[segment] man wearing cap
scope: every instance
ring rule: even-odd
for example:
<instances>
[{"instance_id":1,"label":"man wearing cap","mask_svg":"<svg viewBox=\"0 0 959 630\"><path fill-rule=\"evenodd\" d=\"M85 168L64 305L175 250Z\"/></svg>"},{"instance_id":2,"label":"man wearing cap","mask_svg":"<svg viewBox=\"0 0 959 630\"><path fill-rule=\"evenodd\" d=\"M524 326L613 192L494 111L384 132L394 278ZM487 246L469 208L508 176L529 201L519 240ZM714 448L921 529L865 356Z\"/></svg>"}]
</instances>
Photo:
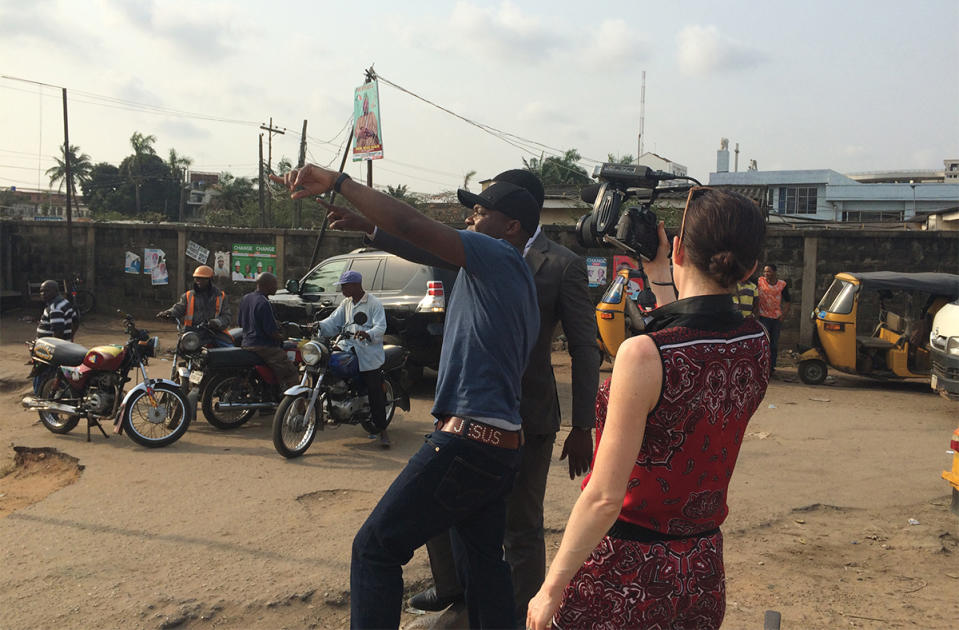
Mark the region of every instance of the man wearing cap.
<instances>
[{"instance_id":1,"label":"man wearing cap","mask_svg":"<svg viewBox=\"0 0 959 630\"><path fill-rule=\"evenodd\" d=\"M298 373L296 365L290 361L282 347L282 343L285 338L276 319L268 298L276 293L278 282L275 275L265 272L256 277L256 290L245 295L240 301L238 323L243 330L242 347L259 355L273 372L284 391L298 383Z\"/></svg>"},{"instance_id":2,"label":"man wearing cap","mask_svg":"<svg viewBox=\"0 0 959 630\"><path fill-rule=\"evenodd\" d=\"M548 473L555 439L560 427L561 414L551 360L552 341L560 322L566 337L572 372L572 427L564 442L560 459L568 459L570 480L587 472L592 458L591 430L595 423L594 409L601 358L596 342L597 335L593 304L589 296L585 262L583 258L548 238L539 227L525 246L524 257L536 284L540 318L540 329L522 383L521 413L525 440L519 471L507 504L505 545L506 557L512 572L517 620L525 620L527 604L540 588L545 578L546 560L543 507ZM456 576L448 535L443 534L431 540L427 546L435 585L409 599L411 608L430 611L442 610L462 597L462 589ZM531 171L515 169L503 172L493 178L493 182L508 182L526 188L541 207L545 196L541 181ZM402 256L402 251L392 249L386 238L375 236L371 244Z\"/></svg>"},{"instance_id":3,"label":"man wearing cap","mask_svg":"<svg viewBox=\"0 0 959 630\"><path fill-rule=\"evenodd\" d=\"M383 337L387 326L385 312L381 303L376 297L364 291L362 284L362 276L359 272L351 270L343 273L336 284L340 286L344 299L328 317L318 323L320 334L331 338L345 328L355 329L354 319L356 314L361 313L365 314L366 320L352 338L341 341L339 345L343 350L355 352L359 363L360 372L367 388L370 407L370 421L378 428L382 447L389 447L389 440L386 433L385 400L381 368L385 360Z\"/></svg>"},{"instance_id":4,"label":"man wearing cap","mask_svg":"<svg viewBox=\"0 0 959 630\"><path fill-rule=\"evenodd\" d=\"M288 186L294 198L311 197L335 190L375 225L460 269L447 309L433 411L437 426L387 491L353 540L351 569L351 628L398 628L403 596L402 568L428 539L450 529L458 573L464 584L471 628L513 628L515 621L510 570L503 557L506 500L519 464L522 439L520 410L521 380L540 325L533 278L522 256L523 247L537 229L540 207L526 189L506 182L496 183L477 195L464 190L457 191L461 203L474 210L466 230L457 230L430 219L398 200L352 181L348 176L310 165L273 179ZM342 215L330 207L331 227L337 228Z\"/></svg>"},{"instance_id":5,"label":"man wearing cap","mask_svg":"<svg viewBox=\"0 0 959 630\"><path fill-rule=\"evenodd\" d=\"M212 268L206 265L200 265L194 270L193 275L194 280L193 287L182 295L177 303L170 308L157 313L156 317L160 319L178 318L182 320L184 327L190 327L202 324L206 324L217 330L225 330L233 320L228 298L224 292L211 283L214 273Z\"/></svg>"}]
</instances>

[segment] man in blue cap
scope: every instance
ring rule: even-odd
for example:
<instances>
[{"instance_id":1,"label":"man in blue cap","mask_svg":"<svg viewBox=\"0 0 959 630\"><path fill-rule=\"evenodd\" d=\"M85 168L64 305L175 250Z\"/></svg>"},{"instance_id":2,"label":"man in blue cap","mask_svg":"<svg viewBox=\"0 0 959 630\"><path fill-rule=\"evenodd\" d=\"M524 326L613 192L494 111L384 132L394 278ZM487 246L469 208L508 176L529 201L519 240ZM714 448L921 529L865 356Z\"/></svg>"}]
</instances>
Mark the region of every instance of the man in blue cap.
<instances>
[{"instance_id":1,"label":"man in blue cap","mask_svg":"<svg viewBox=\"0 0 959 630\"><path fill-rule=\"evenodd\" d=\"M289 187L294 198L314 197L332 190L344 196L363 216L379 228L460 269L447 309L434 405L435 429L383 496L353 540L351 568L351 628L398 628L403 596L402 568L428 539L450 529L456 567L464 586L471 628L513 628L516 624L510 569L503 556L507 498L519 465L523 440L520 411L521 381L540 326L535 284L521 252L539 223L540 206L527 190L509 182L497 182L478 194L458 190L459 201L473 210L465 230L457 230L429 218L399 200L352 181L348 175L310 165L272 179ZM330 227L350 229L339 209L329 206Z\"/></svg>"},{"instance_id":2,"label":"man in blue cap","mask_svg":"<svg viewBox=\"0 0 959 630\"><path fill-rule=\"evenodd\" d=\"M385 312L381 303L376 297L364 291L362 284L362 276L359 272L351 270L343 273L336 284L340 286L344 299L328 317L318 323L320 334L331 338L345 328L355 332L353 337L340 342L339 346L346 351L352 350L357 356L360 372L368 391L371 423L378 428L381 444L385 449L390 445L386 430L385 403L381 367L385 360L383 337L387 326ZM366 316L365 324L354 324L354 319L359 312Z\"/></svg>"}]
</instances>

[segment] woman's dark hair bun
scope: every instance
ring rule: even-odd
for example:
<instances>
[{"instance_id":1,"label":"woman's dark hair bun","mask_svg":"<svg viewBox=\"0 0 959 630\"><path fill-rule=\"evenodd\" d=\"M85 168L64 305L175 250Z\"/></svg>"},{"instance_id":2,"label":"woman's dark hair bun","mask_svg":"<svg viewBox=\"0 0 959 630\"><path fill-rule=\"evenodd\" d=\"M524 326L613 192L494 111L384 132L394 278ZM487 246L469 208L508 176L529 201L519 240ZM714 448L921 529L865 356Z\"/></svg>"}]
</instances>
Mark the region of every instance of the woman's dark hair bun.
<instances>
[{"instance_id":1,"label":"woman's dark hair bun","mask_svg":"<svg viewBox=\"0 0 959 630\"><path fill-rule=\"evenodd\" d=\"M726 250L717 253L712 256L709 264L708 273L719 281L722 286L730 286L738 282L747 271L737 260L735 255L732 251Z\"/></svg>"}]
</instances>

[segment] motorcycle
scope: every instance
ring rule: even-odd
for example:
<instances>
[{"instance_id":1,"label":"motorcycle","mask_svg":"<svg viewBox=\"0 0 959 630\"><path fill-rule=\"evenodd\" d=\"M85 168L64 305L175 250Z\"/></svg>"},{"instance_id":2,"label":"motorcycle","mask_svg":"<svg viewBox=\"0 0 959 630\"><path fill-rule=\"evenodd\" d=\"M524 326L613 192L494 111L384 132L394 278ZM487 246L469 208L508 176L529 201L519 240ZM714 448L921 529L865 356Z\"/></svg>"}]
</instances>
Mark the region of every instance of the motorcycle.
<instances>
[{"instance_id":1,"label":"motorcycle","mask_svg":"<svg viewBox=\"0 0 959 630\"><path fill-rule=\"evenodd\" d=\"M194 409L199 398L198 386L202 379L203 368L205 367L203 349L234 347L241 337L242 329L236 328L225 331L209 326L205 323L186 327L180 318L174 318L177 324L178 338L174 350L170 379L178 384L193 404ZM196 372L201 376L192 381L191 376Z\"/></svg>"},{"instance_id":2,"label":"motorcycle","mask_svg":"<svg viewBox=\"0 0 959 630\"><path fill-rule=\"evenodd\" d=\"M116 435L125 432L134 442L147 447L162 447L173 443L185 433L194 415L179 387L174 381L149 377L145 369L149 358L157 355L158 338L149 336L148 331L137 328L131 315L125 315L123 321L128 340L124 346L106 345L89 348L65 340L49 337L41 338L29 343L33 366L30 376L33 380L35 395L23 398L22 406L37 411L44 426L53 433L64 434L72 430L84 416L87 420L87 441L90 441L91 427L96 427L108 438L99 420L112 418ZM143 381L124 394L124 386L131 380L130 371L138 368Z\"/></svg>"},{"instance_id":3,"label":"motorcycle","mask_svg":"<svg viewBox=\"0 0 959 630\"><path fill-rule=\"evenodd\" d=\"M272 430L273 442L278 453L287 458L297 457L305 453L315 438L317 429L323 430L328 425L359 424L367 433L374 434L383 430L373 425L370 419L370 406L365 384L360 375L358 360L354 352L343 351L336 346L340 341L354 337L366 320L365 313L356 313L353 325L330 340L318 336L302 345L300 351L306 368L300 384L287 390L274 415ZM409 352L400 346L385 345L385 361L382 367L386 425L392 421L397 405L407 412L410 408L409 395L400 387Z\"/></svg>"},{"instance_id":4,"label":"motorcycle","mask_svg":"<svg viewBox=\"0 0 959 630\"><path fill-rule=\"evenodd\" d=\"M199 387L200 394L199 398L204 417L214 427L224 430L234 429L246 423L257 410L274 410L284 395L277 378L259 355L241 347L203 348L202 353L202 369L193 369L188 380ZM296 324L287 322L283 325L289 338L283 342L282 347L289 359L299 366L303 363L300 348L307 341L302 338L302 329Z\"/></svg>"}]
</instances>

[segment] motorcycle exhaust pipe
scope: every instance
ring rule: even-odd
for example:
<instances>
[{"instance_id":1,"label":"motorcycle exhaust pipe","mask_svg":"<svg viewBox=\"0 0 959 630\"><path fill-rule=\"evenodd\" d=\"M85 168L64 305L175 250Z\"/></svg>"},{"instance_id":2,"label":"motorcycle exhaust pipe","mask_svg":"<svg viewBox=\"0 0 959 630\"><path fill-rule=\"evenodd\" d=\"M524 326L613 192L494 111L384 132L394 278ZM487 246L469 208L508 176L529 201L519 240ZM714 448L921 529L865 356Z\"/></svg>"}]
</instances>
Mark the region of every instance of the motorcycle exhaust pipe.
<instances>
[{"instance_id":1,"label":"motorcycle exhaust pipe","mask_svg":"<svg viewBox=\"0 0 959 630\"><path fill-rule=\"evenodd\" d=\"M40 411L48 411L73 415L77 415L80 411L76 407L42 399L38 399L34 397L25 397L21 402L22 406L29 410Z\"/></svg>"},{"instance_id":2,"label":"motorcycle exhaust pipe","mask_svg":"<svg viewBox=\"0 0 959 630\"><path fill-rule=\"evenodd\" d=\"M267 402L257 403L218 403L220 402L214 404L214 410L234 410L257 409L268 409L277 407L276 403Z\"/></svg>"}]
</instances>

